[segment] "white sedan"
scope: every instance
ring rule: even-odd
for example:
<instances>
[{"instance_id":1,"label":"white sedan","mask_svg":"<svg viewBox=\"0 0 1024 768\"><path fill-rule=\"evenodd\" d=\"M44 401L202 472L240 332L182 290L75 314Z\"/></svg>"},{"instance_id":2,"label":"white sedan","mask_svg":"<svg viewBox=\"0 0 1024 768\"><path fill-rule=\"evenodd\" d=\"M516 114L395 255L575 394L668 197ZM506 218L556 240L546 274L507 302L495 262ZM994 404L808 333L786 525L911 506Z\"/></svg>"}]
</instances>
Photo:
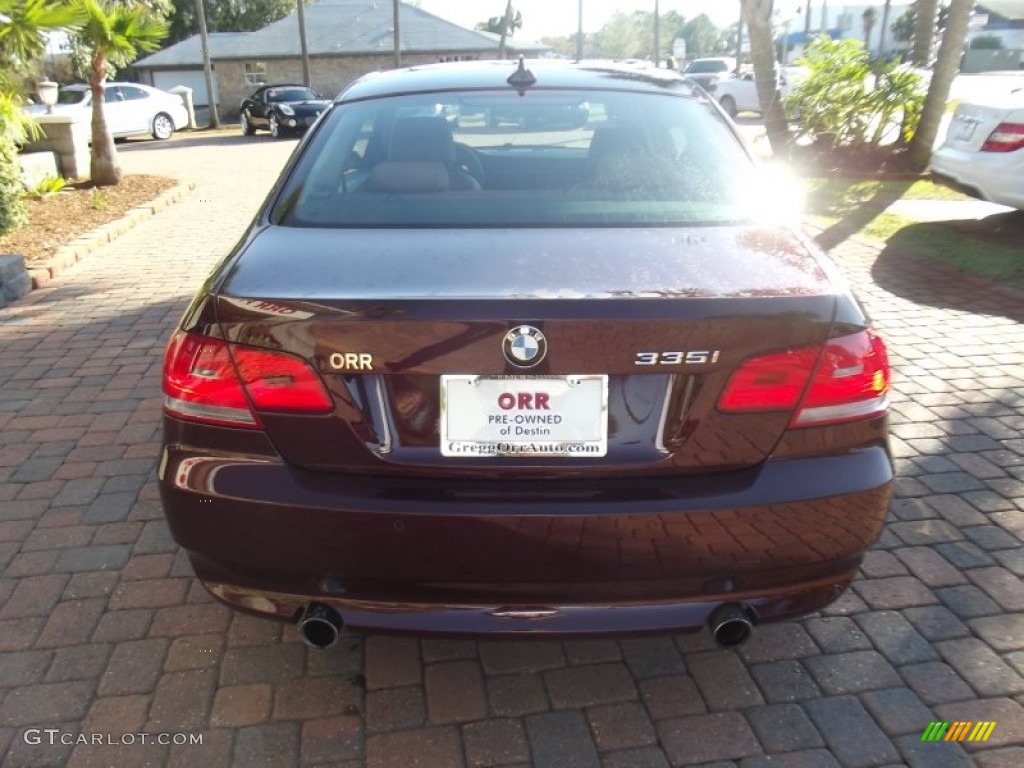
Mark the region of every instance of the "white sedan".
<instances>
[{"instance_id":1,"label":"white sedan","mask_svg":"<svg viewBox=\"0 0 1024 768\"><path fill-rule=\"evenodd\" d=\"M971 195L992 202L1024 210L1024 88L1017 88L1006 97L960 103L949 125L944 143L932 153L930 170L934 176Z\"/></svg>"},{"instance_id":2,"label":"white sedan","mask_svg":"<svg viewBox=\"0 0 1024 768\"><path fill-rule=\"evenodd\" d=\"M757 91L755 78L751 71L738 76L718 81L710 91L730 117L734 117L740 112L762 112ZM806 79L809 70L798 66L786 66L779 69L780 88L782 96L786 96L794 86Z\"/></svg>"},{"instance_id":3,"label":"white sedan","mask_svg":"<svg viewBox=\"0 0 1024 768\"><path fill-rule=\"evenodd\" d=\"M143 135L150 135L155 139L164 140L188 124L188 116L182 100L176 95L148 86L135 83L108 82L104 84L104 112L110 132L116 138ZM53 114L91 114L91 92L87 84L74 84L59 88L57 102L53 108ZM26 113L34 115L47 114L47 108L39 103L24 108Z\"/></svg>"}]
</instances>

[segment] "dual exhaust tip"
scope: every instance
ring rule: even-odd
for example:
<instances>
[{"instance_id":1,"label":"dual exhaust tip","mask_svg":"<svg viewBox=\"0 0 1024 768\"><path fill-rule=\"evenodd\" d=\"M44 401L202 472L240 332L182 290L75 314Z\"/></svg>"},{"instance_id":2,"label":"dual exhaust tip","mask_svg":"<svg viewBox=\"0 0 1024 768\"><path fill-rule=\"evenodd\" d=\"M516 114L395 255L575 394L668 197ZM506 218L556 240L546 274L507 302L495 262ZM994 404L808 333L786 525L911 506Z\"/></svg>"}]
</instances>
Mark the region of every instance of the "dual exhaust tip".
<instances>
[{"instance_id":1,"label":"dual exhaust tip","mask_svg":"<svg viewBox=\"0 0 1024 768\"><path fill-rule=\"evenodd\" d=\"M753 630L753 624L746 610L738 603L727 603L721 605L712 612L708 620L708 626L714 640L720 647L727 648L739 646L749 639Z\"/></svg>"},{"instance_id":2,"label":"dual exhaust tip","mask_svg":"<svg viewBox=\"0 0 1024 768\"><path fill-rule=\"evenodd\" d=\"M327 605L320 603L311 603L306 609L299 621L298 627L300 635L307 645L317 650L325 650L334 644L339 638L343 623L341 617L336 610Z\"/></svg>"},{"instance_id":3,"label":"dual exhaust tip","mask_svg":"<svg viewBox=\"0 0 1024 768\"><path fill-rule=\"evenodd\" d=\"M299 632L305 643L314 649L325 650L334 644L339 638L344 623L337 611L329 606L321 603L311 603L305 611L299 621ZM727 603L721 605L712 612L708 620L709 629L715 641L720 647L727 648L736 647L748 640L753 630L753 624L743 606L738 603Z\"/></svg>"}]
</instances>

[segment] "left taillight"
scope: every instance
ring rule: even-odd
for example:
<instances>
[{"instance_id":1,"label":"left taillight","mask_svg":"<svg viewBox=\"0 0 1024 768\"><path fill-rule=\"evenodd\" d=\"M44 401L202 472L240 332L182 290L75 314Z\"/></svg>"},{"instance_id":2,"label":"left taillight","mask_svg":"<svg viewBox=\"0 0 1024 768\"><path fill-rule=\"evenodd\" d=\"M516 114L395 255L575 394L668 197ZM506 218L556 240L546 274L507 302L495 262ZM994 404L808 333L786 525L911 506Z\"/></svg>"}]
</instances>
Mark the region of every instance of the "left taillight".
<instances>
[{"instance_id":1,"label":"left taillight","mask_svg":"<svg viewBox=\"0 0 1024 768\"><path fill-rule=\"evenodd\" d=\"M197 334L177 331L170 340L165 355L163 373L164 409L172 416L202 423L253 429L262 427L257 411L315 414L328 413L332 407L331 400L316 372L303 360L287 354L239 346Z\"/></svg>"},{"instance_id":2,"label":"left taillight","mask_svg":"<svg viewBox=\"0 0 1024 768\"><path fill-rule=\"evenodd\" d=\"M998 125L989 136L981 147L981 151L994 152L1009 152L1024 148L1024 124L1004 122Z\"/></svg>"}]
</instances>

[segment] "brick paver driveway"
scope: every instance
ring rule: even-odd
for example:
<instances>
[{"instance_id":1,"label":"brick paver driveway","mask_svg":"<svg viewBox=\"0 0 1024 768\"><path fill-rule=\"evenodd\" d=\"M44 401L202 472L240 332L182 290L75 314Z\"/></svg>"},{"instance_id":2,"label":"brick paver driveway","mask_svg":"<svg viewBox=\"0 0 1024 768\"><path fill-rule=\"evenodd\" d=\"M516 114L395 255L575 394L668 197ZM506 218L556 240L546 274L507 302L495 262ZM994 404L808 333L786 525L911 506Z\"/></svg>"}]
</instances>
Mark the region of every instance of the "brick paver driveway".
<instances>
[{"instance_id":1,"label":"brick paver driveway","mask_svg":"<svg viewBox=\"0 0 1024 768\"><path fill-rule=\"evenodd\" d=\"M4 766L169 765L188 766L330 764L350 766L652 766L704 764L754 766L1024 766L1024 550L1024 303L894 254L847 243L836 250L891 344L898 367L894 428L900 478L890 524L852 590L820 616L760 629L740 651L716 650L704 635L589 642L464 642L351 636L325 654L306 649L294 629L238 615L212 601L195 581L163 524L154 479L160 412L158 372L164 341L197 284L237 237L292 145L264 138L200 137L164 145L132 144L123 152L127 167L180 173L200 182L191 196L85 260L46 288L0 312L0 749ZM997 721L988 743L921 743L921 733L931 720ZM140 733L202 735L202 746L141 744Z\"/></svg>"}]
</instances>

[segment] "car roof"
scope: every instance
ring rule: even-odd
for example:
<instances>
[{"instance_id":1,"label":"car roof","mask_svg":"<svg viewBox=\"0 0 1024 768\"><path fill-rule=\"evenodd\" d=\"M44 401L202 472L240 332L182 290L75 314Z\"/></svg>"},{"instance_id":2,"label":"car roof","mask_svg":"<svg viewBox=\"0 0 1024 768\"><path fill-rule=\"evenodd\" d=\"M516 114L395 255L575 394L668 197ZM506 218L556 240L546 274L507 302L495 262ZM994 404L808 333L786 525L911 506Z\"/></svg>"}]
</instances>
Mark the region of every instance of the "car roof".
<instances>
[{"instance_id":1,"label":"car roof","mask_svg":"<svg viewBox=\"0 0 1024 768\"><path fill-rule=\"evenodd\" d=\"M130 86L147 89L151 87L140 83L116 81L109 81L102 84L106 88L117 86ZM90 90L90 85L86 83L73 83L65 85L59 87L63 90L84 91Z\"/></svg>"},{"instance_id":2,"label":"car roof","mask_svg":"<svg viewBox=\"0 0 1024 768\"><path fill-rule=\"evenodd\" d=\"M392 95L439 91L514 88L507 81L520 65L516 60L490 60L423 65L371 73L355 81L336 98L339 103L360 99ZM685 95L694 95L694 89L677 71L611 61L587 60L580 62L561 60L530 59L523 61L523 66L533 74L537 81L529 88L545 89L626 90L655 93L674 92Z\"/></svg>"}]
</instances>

